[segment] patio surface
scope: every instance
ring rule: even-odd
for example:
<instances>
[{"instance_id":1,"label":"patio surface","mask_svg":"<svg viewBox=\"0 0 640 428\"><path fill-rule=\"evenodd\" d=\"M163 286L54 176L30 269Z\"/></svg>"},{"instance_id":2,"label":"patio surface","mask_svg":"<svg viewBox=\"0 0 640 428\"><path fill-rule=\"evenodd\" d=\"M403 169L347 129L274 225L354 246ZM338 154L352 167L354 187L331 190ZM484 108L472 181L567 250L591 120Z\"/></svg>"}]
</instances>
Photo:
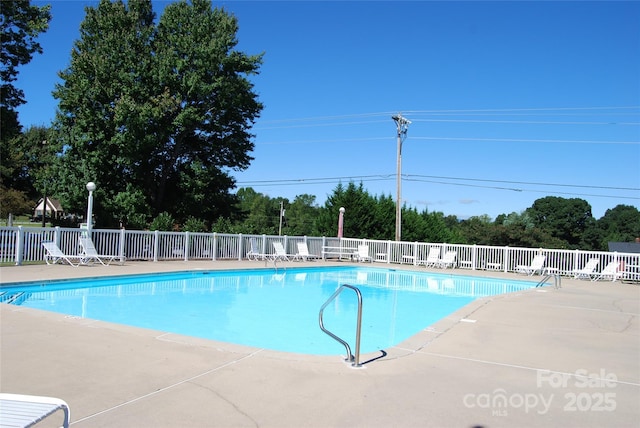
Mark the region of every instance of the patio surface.
<instances>
[{"instance_id":1,"label":"patio surface","mask_svg":"<svg viewBox=\"0 0 640 428\"><path fill-rule=\"evenodd\" d=\"M444 427L638 427L640 416L640 286L635 284L563 279L561 289L550 287L480 299L383 354L377 353L360 356L365 366L355 369L338 357L289 354L101 322L4 304L0 305L0 392L51 396L64 399L70 404L72 427ZM0 283L33 280L187 270L263 267L263 262L128 262L123 265L80 267L35 265L0 267ZM523 275L449 270L444 272L524 279ZM288 262L279 268L332 265L325 261L308 263ZM62 423L62 412L36 425L44 428Z\"/></svg>"}]
</instances>

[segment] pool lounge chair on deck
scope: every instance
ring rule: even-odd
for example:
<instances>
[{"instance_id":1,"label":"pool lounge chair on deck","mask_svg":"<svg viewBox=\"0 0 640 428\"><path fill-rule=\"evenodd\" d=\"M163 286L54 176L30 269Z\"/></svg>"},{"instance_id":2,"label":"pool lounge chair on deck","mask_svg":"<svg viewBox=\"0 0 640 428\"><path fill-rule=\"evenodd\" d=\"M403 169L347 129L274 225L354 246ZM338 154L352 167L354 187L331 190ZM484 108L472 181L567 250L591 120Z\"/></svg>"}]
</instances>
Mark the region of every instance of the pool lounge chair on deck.
<instances>
[{"instance_id":1,"label":"pool lounge chair on deck","mask_svg":"<svg viewBox=\"0 0 640 428\"><path fill-rule=\"evenodd\" d=\"M455 251L449 251L445 253L444 257L437 262L436 267L445 269L449 267L455 267L457 252Z\"/></svg>"},{"instance_id":2,"label":"pool lounge chair on deck","mask_svg":"<svg viewBox=\"0 0 640 428\"><path fill-rule=\"evenodd\" d=\"M577 269L573 271L574 279L583 278L587 278L591 279L597 274L595 271L599 263L599 258L591 258L585 265L582 269Z\"/></svg>"},{"instance_id":3,"label":"pool lounge chair on deck","mask_svg":"<svg viewBox=\"0 0 640 428\"><path fill-rule=\"evenodd\" d=\"M440 248L438 247L431 247L428 254L427 258L425 261L418 263L420 264L424 264L426 268L427 267L435 267L439 261L440 260L439 255L440 257Z\"/></svg>"},{"instance_id":4,"label":"pool lounge chair on deck","mask_svg":"<svg viewBox=\"0 0 640 428\"><path fill-rule=\"evenodd\" d=\"M105 266L109 265L112 261L120 257L113 255L100 255L97 251L91 238L87 237L80 237L79 239L80 245L83 250L83 263L87 264L96 261L100 263Z\"/></svg>"},{"instance_id":5,"label":"pool lounge chair on deck","mask_svg":"<svg viewBox=\"0 0 640 428\"><path fill-rule=\"evenodd\" d=\"M30 427L48 417L59 410L63 410L64 414L63 427L68 428L70 421L70 410L68 405L65 401L58 398L16 394L0 393L0 427Z\"/></svg>"},{"instance_id":6,"label":"pool lounge chair on deck","mask_svg":"<svg viewBox=\"0 0 640 428\"><path fill-rule=\"evenodd\" d=\"M249 260L253 260L257 261L259 260L263 260L266 258L266 254L260 252L258 248L258 243L256 239L251 237L250 242L250 249L247 253L246 255Z\"/></svg>"},{"instance_id":7,"label":"pool lounge chair on deck","mask_svg":"<svg viewBox=\"0 0 640 428\"><path fill-rule=\"evenodd\" d=\"M615 281L623 276L623 271L620 270L620 261L613 261L608 263L602 271L598 274L594 275L592 279L593 281L601 279L610 279L611 281Z\"/></svg>"},{"instance_id":8,"label":"pool lounge chair on deck","mask_svg":"<svg viewBox=\"0 0 640 428\"><path fill-rule=\"evenodd\" d=\"M81 264L84 264L84 260L83 256L79 255L68 255L62 252L62 250L52 241L43 241L42 244L45 250L44 258L47 265L50 265L60 263L62 264L67 263L75 268Z\"/></svg>"},{"instance_id":9,"label":"pool lounge chair on deck","mask_svg":"<svg viewBox=\"0 0 640 428\"><path fill-rule=\"evenodd\" d=\"M358 262L363 262L367 261L372 262L373 260L371 256L369 256L369 246L367 245L360 245L359 244L357 252L353 254L355 258Z\"/></svg>"},{"instance_id":10,"label":"pool lounge chair on deck","mask_svg":"<svg viewBox=\"0 0 640 428\"><path fill-rule=\"evenodd\" d=\"M546 257L545 255L536 255L529 266L525 265L519 265L515 267L516 272L523 273L531 276L537 272L542 273L544 264Z\"/></svg>"},{"instance_id":11,"label":"pool lounge chair on deck","mask_svg":"<svg viewBox=\"0 0 640 428\"><path fill-rule=\"evenodd\" d=\"M299 242L297 243L298 253L294 256L294 260L298 260L307 261L313 259L317 259L318 255L310 254L307 244L304 242Z\"/></svg>"},{"instance_id":12,"label":"pool lounge chair on deck","mask_svg":"<svg viewBox=\"0 0 640 428\"><path fill-rule=\"evenodd\" d=\"M273 246L275 251L276 252L268 257L273 261L290 261L289 256L295 256L293 255L287 254L282 243L280 242L273 242Z\"/></svg>"}]
</instances>

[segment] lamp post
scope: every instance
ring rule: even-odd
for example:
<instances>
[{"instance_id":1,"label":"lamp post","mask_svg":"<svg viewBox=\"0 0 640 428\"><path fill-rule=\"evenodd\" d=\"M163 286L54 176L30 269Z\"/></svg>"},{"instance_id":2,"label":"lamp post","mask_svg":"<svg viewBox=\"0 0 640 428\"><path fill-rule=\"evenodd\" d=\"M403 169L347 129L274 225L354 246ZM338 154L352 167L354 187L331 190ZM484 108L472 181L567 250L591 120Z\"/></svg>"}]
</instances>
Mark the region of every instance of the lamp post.
<instances>
[{"instance_id":1,"label":"lamp post","mask_svg":"<svg viewBox=\"0 0 640 428\"><path fill-rule=\"evenodd\" d=\"M46 176L43 180L43 186L44 190L42 217L42 228L46 228L46 222L47 200L47 183ZM47 140L43 140L42 143L43 148L43 152L44 154L46 148L47 142ZM46 163L43 167L43 172L46 165Z\"/></svg>"},{"instance_id":2,"label":"lamp post","mask_svg":"<svg viewBox=\"0 0 640 428\"><path fill-rule=\"evenodd\" d=\"M340 207L339 211L338 228L338 238L342 238L343 236L343 229L344 217L345 209L344 207Z\"/></svg>"},{"instance_id":3,"label":"lamp post","mask_svg":"<svg viewBox=\"0 0 640 428\"><path fill-rule=\"evenodd\" d=\"M93 192L96 188L95 182L87 182L86 187L89 192L88 198L87 215L87 232L88 236L91 236L92 222L93 199Z\"/></svg>"},{"instance_id":4,"label":"lamp post","mask_svg":"<svg viewBox=\"0 0 640 428\"><path fill-rule=\"evenodd\" d=\"M397 186L396 220L395 238L396 242L401 240L401 164L402 144L407 135L408 125L412 123L400 114L392 116L392 117L397 127L397 178L396 182Z\"/></svg>"}]
</instances>

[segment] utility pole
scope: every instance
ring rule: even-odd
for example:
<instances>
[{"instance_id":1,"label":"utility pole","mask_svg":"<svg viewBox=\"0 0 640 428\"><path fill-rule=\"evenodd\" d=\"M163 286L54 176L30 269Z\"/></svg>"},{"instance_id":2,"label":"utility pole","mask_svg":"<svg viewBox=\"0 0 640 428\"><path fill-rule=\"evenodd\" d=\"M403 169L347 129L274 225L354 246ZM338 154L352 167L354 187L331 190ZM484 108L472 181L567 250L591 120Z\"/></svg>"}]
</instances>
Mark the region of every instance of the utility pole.
<instances>
[{"instance_id":1,"label":"utility pole","mask_svg":"<svg viewBox=\"0 0 640 428\"><path fill-rule=\"evenodd\" d=\"M283 218L285 214L285 210L283 205L283 201L281 201L280 204L280 211L279 228L278 235L281 236L282 232L282 228Z\"/></svg>"},{"instance_id":2,"label":"utility pole","mask_svg":"<svg viewBox=\"0 0 640 428\"><path fill-rule=\"evenodd\" d=\"M396 218L395 241L401 241L401 170L402 148L403 142L406 138L408 127L411 122L400 114L392 116L392 118L396 124L397 130L397 189Z\"/></svg>"}]
</instances>

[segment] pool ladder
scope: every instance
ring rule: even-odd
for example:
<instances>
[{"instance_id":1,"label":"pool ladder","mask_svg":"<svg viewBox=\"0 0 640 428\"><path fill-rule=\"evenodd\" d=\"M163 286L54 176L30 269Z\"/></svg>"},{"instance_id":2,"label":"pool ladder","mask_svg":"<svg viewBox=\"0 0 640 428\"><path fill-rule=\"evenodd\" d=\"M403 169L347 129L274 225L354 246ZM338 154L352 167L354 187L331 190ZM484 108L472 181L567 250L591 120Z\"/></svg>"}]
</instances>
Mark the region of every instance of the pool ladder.
<instances>
[{"instance_id":1,"label":"pool ladder","mask_svg":"<svg viewBox=\"0 0 640 428\"><path fill-rule=\"evenodd\" d=\"M319 313L319 323L321 330L343 345L347 352L347 357L346 361L350 361L354 367L360 367L361 365L359 361L360 357L360 342L361 330L362 308L362 296L358 288L347 284L342 284L321 307ZM358 310L356 331L355 358L348 343L324 327L323 316L323 310L346 288L350 288L356 293L358 300Z\"/></svg>"},{"instance_id":2,"label":"pool ladder","mask_svg":"<svg viewBox=\"0 0 640 428\"><path fill-rule=\"evenodd\" d=\"M561 277L559 274L555 273L550 273L545 276L541 281L537 283L535 287L539 287L543 286L552 276L554 279L554 288L556 289L561 288Z\"/></svg>"}]
</instances>

